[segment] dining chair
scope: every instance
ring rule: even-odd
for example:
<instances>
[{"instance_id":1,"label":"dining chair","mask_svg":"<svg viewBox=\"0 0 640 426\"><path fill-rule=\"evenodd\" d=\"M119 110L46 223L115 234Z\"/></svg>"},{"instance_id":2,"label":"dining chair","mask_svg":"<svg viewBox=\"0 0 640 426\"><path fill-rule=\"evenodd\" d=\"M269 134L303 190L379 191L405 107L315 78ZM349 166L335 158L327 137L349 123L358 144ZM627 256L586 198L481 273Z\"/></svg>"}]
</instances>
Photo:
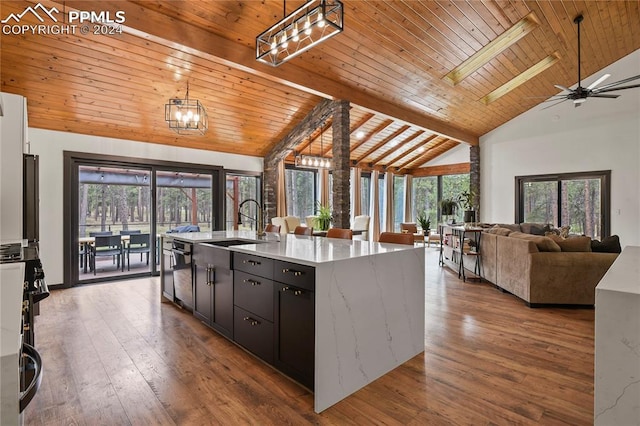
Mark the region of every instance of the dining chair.
<instances>
[{"instance_id":1,"label":"dining chair","mask_svg":"<svg viewBox=\"0 0 640 426\"><path fill-rule=\"evenodd\" d=\"M355 231L362 231L362 240L368 240L368 232L370 220L370 216L366 215L359 215L354 217L352 229Z\"/></svg>"},{"instance_id":2,"label":"dining chair","mask_svg":"<svg viewBox=\"0 0 640 426\"><path fill-rule=\"evenodd\" d=\"M128 271L130 271L130 257L131 253L140 253L140 258L142 262L142 254L145 253L146 255L146 264L149 265L150 245L150 233L141 234L135 233L134 234L130 234L130 238L127 247L127 259Z\"/></svg>"},{"instance_id":3,"label":"dining chair","mask_svg":"<svg viewBox=\"0 0 640 426\"><path fill-rule=\"evenodd\" d=\"M96 232L90 232L89 235L90 237L105 236L109 236L113 235L112 231L100 231Z\"/></svg>"},{"instance_id":4,"label":"dining chair","mask_svg":"<svg viewBox=\"0 0 640 426\"><path fill-rule=\"evenodd\" d=\"M303 226L297 226L294 231L294 234L299 235L313 235L313 227Z\"/></svg>"},{"instance_id":5,"label":"dining chair","mask_svg":"<svg viewBox=\"0 0 640 426\"><path fill-rule=\"evenodd\" d=\"M281 226L272 224L267 224L264 231L267 232L280 233L280 230Z\"/></svg>"},{"instance_id":6,"label":"dining chair","mask_svg":"<svg viewBox=\"0 0 640 426\"><path fill-rule=\"evenodd\" d=\"M115 257L117 260L117 267L123 271L124 271L124 264L122 240L120 235L112 235L108 236L96 236L94 245L91 248L91 266L95 276L96 274L96 257L106 256Z\"/></svg>"},{"instance_id":7,"label":"dining chair","mask_svg":"<svg viewBox=\"0 0 640 426\"><path fill-rule=\"evenodd\" d=\"M281 234L285 234L289 233L289 229L286 221L284 217L274 217L270 220L272 224L280 227L280 232Z\"/></svg>"},{"instance_id":8,"label":"dining chair","mask_svg":"<svg viewBox=\"0 0 640 426\"><path fill-rule=\"evenodd\" d=\"M416 223L401 223L400 227L402 232L407 233L413 235L414 242L421 242L425 245L425 236L423 232L418 232L417 225Z\"/></svg>"},{"instance_id":9,"label":"dining chair","mask_svg":"<svg viewBox=\"0 0 640 426\"><path fill-rule=\"evenodd\" d=\"M288 232L293 232L297 226L300 226L301 224L300 218L299 218L295 216L285 216L284 219L285 220L287 224Z\"/></svg>"},{"instance_id":10,"label":"dining chair","mask_svg":"<svg viewBox=\"0 0 640 426\"><path fill-rule=\"evenodd\" d=\"M351 229L335 228L330 228L327 232L326 238L330 238L351 239L353 238L353 233Z\"/></svg>"},{"instance_id":11,"label":"dining chair","mask_svg":"<svg viewBox=\"0 0 640 426\"><path fill-rule=\"evenodd\" d=\"M382 243L388 243L399 244L414 245L414 238L413 234L409 233L401 233L385 232L380 233L379 242Z\"/></svg>"}]
</instances>

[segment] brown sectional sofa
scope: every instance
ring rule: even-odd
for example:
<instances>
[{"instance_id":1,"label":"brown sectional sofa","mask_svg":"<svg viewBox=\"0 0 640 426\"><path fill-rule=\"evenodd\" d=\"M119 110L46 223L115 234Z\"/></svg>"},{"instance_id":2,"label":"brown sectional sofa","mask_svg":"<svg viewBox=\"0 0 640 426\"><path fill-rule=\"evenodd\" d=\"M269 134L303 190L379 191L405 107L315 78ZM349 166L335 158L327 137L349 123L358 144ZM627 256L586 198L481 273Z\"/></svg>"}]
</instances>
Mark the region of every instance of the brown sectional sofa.
<instances>
[{"instance_id":1,"label":"brown sectional sofa","mask_svg":"<svg viewBox=\"0 0 640 426\"><path fill-rule=\"evenodd\" d=\"M483 277L500 288L522 299L531 307L543 305L595 305L595 287L618 256L618 253L610 253L563 251L550 237L538 236L524 236L517 232L507 235L500 235L483 231L480 243L480 252L482 257Z\"/></svg>"}]
</instances>

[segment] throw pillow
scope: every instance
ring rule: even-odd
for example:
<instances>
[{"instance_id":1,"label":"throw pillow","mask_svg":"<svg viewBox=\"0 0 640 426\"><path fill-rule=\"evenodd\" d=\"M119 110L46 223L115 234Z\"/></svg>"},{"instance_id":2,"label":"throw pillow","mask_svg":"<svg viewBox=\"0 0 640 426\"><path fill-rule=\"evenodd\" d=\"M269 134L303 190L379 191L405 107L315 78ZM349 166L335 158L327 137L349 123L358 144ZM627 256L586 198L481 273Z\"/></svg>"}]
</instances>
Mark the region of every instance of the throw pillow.
<instances>
[{"instance_id":1,"label":"throw pillow","mask_svg":"<svg viewBox=\"0 0 640 426\"><path fill-rule=\"evenodd\" d=\"M570 226L562 226L560 229L560 233L559 235L564 238L567 238L569 235Z\"/></svg>"},{"instance_id":2,"label":"throw pillow","mask_svg":"<svg viewBox=\"0 0 640 426\"><path fill-rule=\"evenodd\" d=\"M512 232L509 236L509 238L517 238L532 241L535 243L539 251L544 252L560 252L561 250L560 246L554 241L548 237L529 234L524 233L520 232Z\"/></svg>"},{"instance_id":3,"label":"throw pillow","mask_svg":"<svg viewBox=\"0 0 640 426\"><path fill-rule=\"evenodd\" d=\"M619 240L619 236L615 235L603 238L602 241L594 240L591 241L591 249L593 252L610 253L621 253L622 249Z\"/></svg>"},{"instance_id":4,"label":"throw pillow","mask_svg":"<svg viewBox=\"0 0 640 426\"><path fill-rule=\"evenodd\" d=\"M521 231L520 226L519 224L495 224L497 225L494 225L502 228L506 228L510 230L515 232L519 232Z\"/></svg>"},{"instance_id":5,"label":"throw pillow","mask_svg":"<svg viewBox=\"0 0 640 426\"><path fill-rule=\"evenodd\" d=\"M545 224L537 223L520 223L521 232L535 235L539 235L544 236L546 232L550 231L550 226Z\"/></svg>"},{"instance_id":6,"label":"throw pillow","mask_svg":"<svg viewBox=\"0 0 640 426\"><path fill-rule=\"evenodd\" d=\"M591 252L591 238L587 236L571 236L567 238L556 242L560 247L562 252ZM562 237L557 236L558 239Z\"/></svg>"},{"instance_id":7,"label":"throw pillow","mask_svg":"<svg viewBox=\"0 0 640 426\"><path fill-rule=\"evenodd\" d=\"M504 236L508 236L512 231L506 228L502 228L496 225L497 226L492 227L485 231L485 232L498 235Z\"/></svg>"}]
</instances>

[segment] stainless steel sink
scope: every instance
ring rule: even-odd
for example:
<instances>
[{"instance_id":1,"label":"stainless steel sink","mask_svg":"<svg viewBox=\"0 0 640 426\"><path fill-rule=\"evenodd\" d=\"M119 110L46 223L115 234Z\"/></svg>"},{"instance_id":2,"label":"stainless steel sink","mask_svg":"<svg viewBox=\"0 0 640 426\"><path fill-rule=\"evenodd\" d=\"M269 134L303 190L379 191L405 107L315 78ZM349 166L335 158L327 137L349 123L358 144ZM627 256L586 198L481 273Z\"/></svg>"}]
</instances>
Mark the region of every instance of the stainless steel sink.
<instances>
[{"instance_id":1,"label":"stainless steel sink","mask_svg":"<svg viewBox=\"0 0 640 426\"><path fill-rule=\"evenodd\" d=\"M227 240L214 241L206 243L207 244L213 245L215 246L226 247L238 245L253 244L258 244L266 242L267 241L253 240L231 239Z\"/></svg>"}]
</instances>

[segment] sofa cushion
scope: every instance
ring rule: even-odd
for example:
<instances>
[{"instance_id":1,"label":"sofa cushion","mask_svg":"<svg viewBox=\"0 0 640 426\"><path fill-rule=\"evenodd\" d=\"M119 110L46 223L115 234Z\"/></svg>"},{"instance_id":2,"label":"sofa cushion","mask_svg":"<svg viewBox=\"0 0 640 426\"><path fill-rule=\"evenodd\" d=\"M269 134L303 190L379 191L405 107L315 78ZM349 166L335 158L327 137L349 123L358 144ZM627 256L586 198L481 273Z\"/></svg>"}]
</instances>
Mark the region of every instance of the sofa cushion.
<instances>
[{"instance_id":1,"label":"sofa cushion","mask_svg":"<svg viewBox=\"0 0 640 426\"><path fill-rule=\"evenodd\" d=\"M499 227L501 226L496 225L495 226L486 230L485 231L485 232L498 235L504 236L508 236L512 231L510 229Z\"/></svg>"},{"instance_id":2,"label":"sofa cushion","mask_svg":"<svg viewBox=\"0 0 640 426\"><path fill-rule=\"evenodd\" d=\"M496 224L494 227L496 226L501 228L505 228L515 232L520 232L521 230L520 225L518 224Z\"/></svg>"},{"instance_id":3,"label":"sofa cushion","mask_svg":"<svg viewBox=\"0 0 640 426\"><path fill-rule=\"evenodd\" d=\"M610 253L621 253L621 246L619 240L619 236L614 235L607 237L603 238L602 241L594 240L591 241L591 249L593 252Z\"/></svg>"},{"instance_id":4,"label":"sofa cushion","mask_svg":"<svg viewBox=\"0 0 640 426\"><path fill-rule=\"evenodd\" d=\"M587 236L571 236L567 238L564 238L558 235L552 234L547 236L560 246L562 252L591 252L591 238Z\"/></svg>"},{"instance_id":5,"label":"sofa cushion","mask_svg":"<svg viewBox=\"0 0 640 426\"><path fill-rule=\"evenodd\" d=\"M546 231L547 232L551 230L550 225L539 223L525 223L520 223L521 232L529 234L538 235L544 236Z\"/></svg>"},{"instance_id":6,"label":"sofa cushion","mask_svg":"<svg viewBox=\"0 0 640 426\"><path fill-rule=\"evenodd\" d=\"M513 232L509 234L509 238L517 238L530 241L533 241L536 245L539 251L544 252L560 252L561 250L560 246L554 241L551 238L543 236L528 234L520 232Z\"/></svg>"}]
</instances>

